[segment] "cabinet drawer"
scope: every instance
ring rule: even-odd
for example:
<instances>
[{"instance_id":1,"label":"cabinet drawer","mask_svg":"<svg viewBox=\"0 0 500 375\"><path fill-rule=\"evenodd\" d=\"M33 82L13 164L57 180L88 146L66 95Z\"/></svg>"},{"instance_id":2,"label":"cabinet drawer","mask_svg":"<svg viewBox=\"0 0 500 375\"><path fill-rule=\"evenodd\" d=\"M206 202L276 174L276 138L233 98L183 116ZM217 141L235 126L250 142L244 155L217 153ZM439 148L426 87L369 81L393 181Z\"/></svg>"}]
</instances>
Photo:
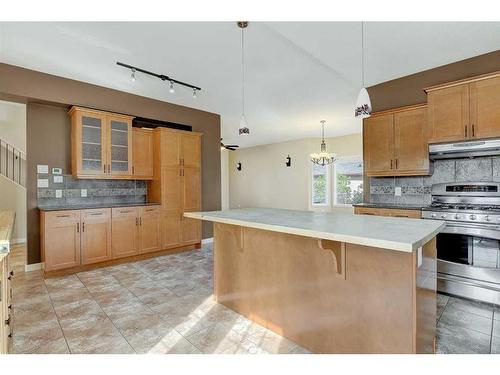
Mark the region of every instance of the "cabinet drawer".
<instances>
[{"instance_id":1,"label":"cabinet drawer","mask_svg":"<svg viewBox=\"0 0 500 375\"><path fill-rule=\"evenodd\" d=\"M140 215L142 216L150 214L159 214L160 210L159 206L142 206L144 207L140 207Z\"/></svg>"},{"instance_id":2,"label":"cabinet drawer","mask_svg":"<svg viewBox=\"0 0 500 375\"><path fill-rule=\"evenodd\" d=\"M121 207L119 208L112 208L112 216L113 218L122 217L134 217L138 216L139 211L139 207Z\"/></svg>"},{"instance_id":3,"label":"cabinet drawer","mask_svg":"<svg viewBox=\"0 0 500 375\"><path fill-rule=\"evenodd\" d=\"M53 211L44 213L45 219L45 224L47 228L57 227L61 225L61 224L65 224L73 222L80 222L80 211L76 210L65 210L63 211Z\"/></svg>"},{"instance_id":4,"label":"cabinet drawer","mask_svg":"<svg viewBox=\"0 0 500 375\"><path fill-rule=\"evenodd\" d=\"M89 219L111 218L111 209L107 208L103 208L105 209L86 209L81 211L81 216L82 220Z\"/></svg>"}]
</instances>

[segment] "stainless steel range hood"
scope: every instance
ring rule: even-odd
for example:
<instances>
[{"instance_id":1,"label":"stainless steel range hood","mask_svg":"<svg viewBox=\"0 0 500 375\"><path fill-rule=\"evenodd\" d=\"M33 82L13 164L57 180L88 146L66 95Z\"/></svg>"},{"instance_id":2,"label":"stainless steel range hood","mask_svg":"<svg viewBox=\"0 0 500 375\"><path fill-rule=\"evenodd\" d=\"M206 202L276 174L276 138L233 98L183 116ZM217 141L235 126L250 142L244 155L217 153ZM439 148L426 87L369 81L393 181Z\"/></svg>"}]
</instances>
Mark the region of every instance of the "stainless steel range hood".
<instances>
[{"instance_id":1,"label":"stainless steel range hood","mask_svg":"<svg viewBox=\"0 0 500 375\"><path fill-rule=\"evenodd\" d=\"M487 140L482 140L440 144L435 144L429 145L430 160L457 158L470 158L484 156L500 155L500 139L491 139Z\"/></svg>"}]
</instances>

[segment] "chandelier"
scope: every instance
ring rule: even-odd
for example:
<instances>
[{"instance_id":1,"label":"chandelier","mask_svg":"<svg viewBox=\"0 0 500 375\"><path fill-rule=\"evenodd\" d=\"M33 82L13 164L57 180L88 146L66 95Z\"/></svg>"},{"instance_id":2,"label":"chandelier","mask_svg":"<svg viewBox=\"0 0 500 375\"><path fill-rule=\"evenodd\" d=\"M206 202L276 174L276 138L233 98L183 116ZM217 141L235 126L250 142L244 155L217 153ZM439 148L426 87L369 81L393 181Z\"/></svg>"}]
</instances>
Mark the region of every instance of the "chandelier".
<instances>
[{"instance_id":1,"label":"chandelier","mask_svg":"<svg viewBox=\"0 0 500 375\"><path fill-rule=\"evenodd\" d=\"M323 166L328 165L329 165L335 162L336 158L336 154L330 154L327 152L326 145L324 137L324 126L326 121L322 120L321 122L320 120L322 127L322 140L319 153L314 153L310 155L310 156L312 163Z\"/></svg>"}]
</instances>

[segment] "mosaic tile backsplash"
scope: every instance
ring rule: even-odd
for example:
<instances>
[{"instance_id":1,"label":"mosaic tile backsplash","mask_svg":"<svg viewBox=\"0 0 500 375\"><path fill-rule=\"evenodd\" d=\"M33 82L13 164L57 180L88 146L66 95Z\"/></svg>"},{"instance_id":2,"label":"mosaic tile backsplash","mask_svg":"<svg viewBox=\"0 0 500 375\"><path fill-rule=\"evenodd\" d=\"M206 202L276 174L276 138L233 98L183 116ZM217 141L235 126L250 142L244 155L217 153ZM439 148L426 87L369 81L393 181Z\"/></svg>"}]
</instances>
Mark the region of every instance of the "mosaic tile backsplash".
<instances>
[{"instance_id":1,"label":"mosaic tile backsplash","mask_svg":"<svg viewBox=\"0 0 500 375\"><path fill-rule=\"evenodd\" d=\"M69 175L37 174L37 179L47 179L49 183L48 188L37 188L38 207L81 206L104 205L145 203L147 200L147 192L146 181L136 180L98 180L76 179ZM62 176L62 182L54 182L54 176ZM82 197L82 191L87 194L87 197ZM60 191L61 197L57 197L57 191Z\"/></svg>"},{"instance_id":2,"label":"mosaic tile backsplash","mask_svg":"<svg viewBox=\"0 0 500 375\"><path fill-rule=\"evenodd\" d=\"M418 177L374 177L370 178L370 203L403 204L429 205L431 202L431 186L435 184L449 182L466 182L489 181L500 182L500 157L481 157L483 158L438 160L432 163L430 176ZM401 196L394 196L396 187L401 187Z\"/></svg>"}]
</instances>

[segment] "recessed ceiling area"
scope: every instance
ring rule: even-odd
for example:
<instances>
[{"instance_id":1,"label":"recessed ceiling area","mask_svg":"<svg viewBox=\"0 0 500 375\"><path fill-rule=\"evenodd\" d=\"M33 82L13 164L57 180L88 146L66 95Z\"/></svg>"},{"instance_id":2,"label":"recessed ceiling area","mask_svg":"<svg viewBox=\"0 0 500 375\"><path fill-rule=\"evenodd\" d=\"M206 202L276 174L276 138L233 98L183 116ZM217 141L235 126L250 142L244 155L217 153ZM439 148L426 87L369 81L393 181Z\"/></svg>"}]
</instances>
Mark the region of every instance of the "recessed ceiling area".
<instances>
[{"instance_id":1,"label":"recessed ceiling area","mask_svg":"<svg viewBox=\"0 0 500 375\"><path fill-rule=\"evenodd\" d=\"M246 77L246 116L251 133L247 136L238 136L238 130L241 113L241 60L240 31L235 22L156 22L0 23L0 58L2 62L220 114L222 119L224 143L238 144L243 147L320 136L320 120L327 120L325 131L327 137L358 133L361 129L361 120L353 118L353 110L361 84L361 23L354 22L251 22L245 33ZM365 85L369 86L428 69L500 49L500 23L478 22L370 22L365 24ZM170 93L168 84L158 79L137 73L135 82L130 81L130 71L116 65L116 60L202 87L202 91L195 100L187 88L177 87L174 94Z\"/></svg>"}]
</instances>

